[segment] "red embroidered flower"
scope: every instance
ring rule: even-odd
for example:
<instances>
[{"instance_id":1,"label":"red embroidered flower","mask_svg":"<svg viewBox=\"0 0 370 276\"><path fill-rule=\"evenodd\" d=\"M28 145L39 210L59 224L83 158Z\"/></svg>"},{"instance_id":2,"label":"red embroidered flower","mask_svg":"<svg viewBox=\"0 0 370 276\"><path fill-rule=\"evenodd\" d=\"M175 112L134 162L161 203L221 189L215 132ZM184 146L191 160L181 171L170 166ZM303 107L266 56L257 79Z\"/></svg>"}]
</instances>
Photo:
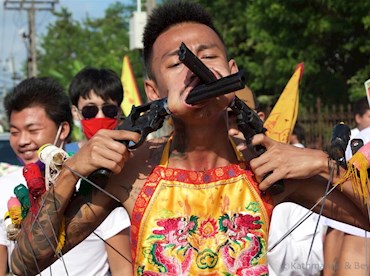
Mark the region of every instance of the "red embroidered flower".
<instances>
[{"instance_id":1,"label":"red embroidered flower","mask_svg":"<svg viewBox=\"0 0 370 276\"><path fill-rule=\"evenodd\" d=\"M202 222L199 229L199 232L201 236L206 238L210 237L214 237L217 233L217 224L215 220L211 218L208 218L208 219Z\"/></svg>"}]
</instances>

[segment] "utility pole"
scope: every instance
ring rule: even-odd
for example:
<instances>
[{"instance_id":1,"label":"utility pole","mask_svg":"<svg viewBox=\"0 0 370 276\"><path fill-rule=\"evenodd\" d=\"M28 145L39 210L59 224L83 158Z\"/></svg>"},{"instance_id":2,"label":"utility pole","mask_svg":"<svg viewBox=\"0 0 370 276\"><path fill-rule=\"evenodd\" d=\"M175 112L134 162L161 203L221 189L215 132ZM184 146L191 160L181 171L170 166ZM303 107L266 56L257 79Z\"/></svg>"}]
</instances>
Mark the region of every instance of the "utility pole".
<instances>
[{"instance_id":1,"label":"utility pole","mask_svg":"<svg viewBox=\"0 0 370 276\"><path fill-rule=\"evenodd\" d=\"M27 73L28 77L33 77L37 75L37 59L36 42L36 38L35 15L36 11L53 11L55 6L59 0L4 0L4 9L9 10L26 10L28 14L28 20L29 32L27 36L29 42L29 46L27 50L28 51L27 68Z\"/></svg>"},{"instance_id":2,"label":"utility pole","mask_svg":"<svg viewBox=\"0 0 370 276\"><path fill-rule=\"evenodd\" d=\"M147 0L146 3L146 10L148 15L150 15L153 9L155 8L156 4L156 0Z\"/></svg>"},{"instance_id":3,"label":"utility pole","mask_svg":"<svg viewBox=\"0 0 370 276\"><path fill-rule=\"evenodd\" d=\"M16 81L21 79L19 74L16 72L15 65L14 56L11 56L10 59L9 63L10 71L12 76L13 84L13 89L16 85Z\"/></svg>"}]
</instances>

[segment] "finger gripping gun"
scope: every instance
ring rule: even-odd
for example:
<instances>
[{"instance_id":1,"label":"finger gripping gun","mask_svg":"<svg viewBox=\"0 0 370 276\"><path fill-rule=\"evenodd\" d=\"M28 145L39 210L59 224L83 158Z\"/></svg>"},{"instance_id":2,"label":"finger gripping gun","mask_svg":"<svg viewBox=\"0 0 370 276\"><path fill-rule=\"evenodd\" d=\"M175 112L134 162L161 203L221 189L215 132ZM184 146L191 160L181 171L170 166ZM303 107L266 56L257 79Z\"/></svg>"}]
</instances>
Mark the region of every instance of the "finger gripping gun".
<instances>
[{"instance_id":1,"label":"finger gripping gun","mask_svg":"<svg viewBox=\"0 0 370 276\"><path fill-rule=\"evenodd\" d=\"M139 141L136 143L125 140L119 141L124 144L130 149L134 149L138 147L143 144L149 134L161 128L166 117L170 113L167 106L167 98L163 98L140 106L133 106L129 115L124 119L122 124L119 125L114 129L119 130L127 130L136 132L141 134ZM89 179L95 182L99 182L100 178L107 179L111 176L111 171L107 169L102 168L90 174Z\"/></svg>"},{"instance_id":2,"label":"finger gripping gun","mask_svg":"<svg viewBox=\"0 0 370 276\"><path fill-rule=\"evenodd\" d=\"M263 122L255 111L248 107L248 105L237 97L236 96L229 106L236 115L236 117L238 128L243 134L245 138L247 145L249 149L255 156L259 156L265 152L266 148L261 145L252 146L252 139L254 135L262 133L263 135L266 131L263 125ZM270 186L267 191L271 194L274 195L284 192L284 185L282 180L279 181Z\"/></svg>"}]
</instances>

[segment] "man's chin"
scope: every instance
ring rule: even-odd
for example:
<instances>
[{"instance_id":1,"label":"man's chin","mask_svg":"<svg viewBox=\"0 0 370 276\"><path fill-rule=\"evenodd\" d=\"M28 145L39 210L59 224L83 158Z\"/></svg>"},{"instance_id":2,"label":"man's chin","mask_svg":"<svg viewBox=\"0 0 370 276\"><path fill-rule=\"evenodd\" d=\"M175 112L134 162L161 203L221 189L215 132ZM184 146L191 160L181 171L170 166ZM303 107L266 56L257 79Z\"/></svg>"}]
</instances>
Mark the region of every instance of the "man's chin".
<instances>
[{"instance_id":1,"label":"man's chin","mask_svg":"<svg viewBox=\"0 0 370 276\"><path fill-rule=\"evenodd\" d=\"M24 165L28 165L28 164L37 162L38 158L25 158L21 156L19 156L19 157Z\"/></svg>"}]
</instances>

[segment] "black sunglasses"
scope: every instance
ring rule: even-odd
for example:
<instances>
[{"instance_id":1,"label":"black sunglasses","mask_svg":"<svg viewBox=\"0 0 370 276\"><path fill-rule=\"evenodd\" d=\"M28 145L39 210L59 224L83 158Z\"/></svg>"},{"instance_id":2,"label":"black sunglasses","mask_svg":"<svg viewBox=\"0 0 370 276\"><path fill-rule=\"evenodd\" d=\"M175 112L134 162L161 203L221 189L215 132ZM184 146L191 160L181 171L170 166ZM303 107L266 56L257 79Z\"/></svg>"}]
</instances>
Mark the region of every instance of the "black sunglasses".
<instances>
[{"instance_id":1,"label":"black sunglasses","mask_svg":"<svg viewBox=\"0 0 370 276\"><path fill-rule=\"evenodd\" d=\"M98 106L94 105L86 105L88 106L84 106L81 110L81 113L84 118L87 119L95 118L98 113L100 108ZM101 108L102 111L105 117L112 118L116 118L118 114L119 110L119 107L115 105L111 104L107 104L109 105L103 105Z\"/></svg>"}]
</instances>

